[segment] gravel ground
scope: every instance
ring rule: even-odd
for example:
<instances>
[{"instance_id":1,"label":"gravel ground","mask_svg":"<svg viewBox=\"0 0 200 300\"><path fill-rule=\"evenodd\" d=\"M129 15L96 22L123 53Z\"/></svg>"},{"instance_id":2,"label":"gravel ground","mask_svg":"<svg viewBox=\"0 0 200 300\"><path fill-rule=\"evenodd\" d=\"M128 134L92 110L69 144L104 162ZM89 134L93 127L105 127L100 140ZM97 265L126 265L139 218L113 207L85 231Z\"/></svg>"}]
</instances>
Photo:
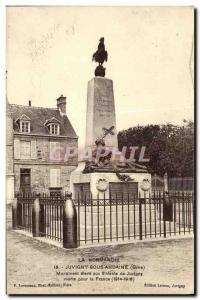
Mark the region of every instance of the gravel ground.
<instances>
[{"instance_id":1,"label":"gravel ground","mask_svg":"<svg viewBox=\"0 0 200 300\"><path fill-rule=\"evenodd\" d=\"M49 245L10 230L7 231L7 294L81 294L83 293L90 294L160 294L164 293L171 294L192 294L194 278L193 259L194 250L193 243L193 238L173 239L171 240L134 243L82 248L67 250ZM106 272L102 276L102 272Z\"/></svg>"}]
</instances>

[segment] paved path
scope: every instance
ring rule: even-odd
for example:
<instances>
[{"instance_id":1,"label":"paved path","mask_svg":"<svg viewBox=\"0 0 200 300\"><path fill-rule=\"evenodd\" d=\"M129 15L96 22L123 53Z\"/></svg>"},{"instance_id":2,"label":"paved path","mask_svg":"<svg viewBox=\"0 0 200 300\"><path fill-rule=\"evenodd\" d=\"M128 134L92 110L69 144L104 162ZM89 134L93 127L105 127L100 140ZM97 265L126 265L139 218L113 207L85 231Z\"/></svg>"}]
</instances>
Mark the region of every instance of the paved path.
<instances>
[{"instance_id":1,"label":"paved path","mask_svg":"<svg viewBox=\"0 0 200 300\"><path fill-rule=\"evenodd\" d=\"M32 239L28 237L9 230L7 234L7 264L8 286L8 293L59 293L63 294L78 293L113 293L125 293L129 294L138 293L168 293L172 294L179 293L193 293L193 238L161 241L155 241L143 243L137 243L114 245L108 245L103 247L87 248L81 248L73 250L67 250L48 245ZM128 265L128 270L114 269L116 265L123 266ZM102 271L107 272L116 272L117 275L107 274L102 277ZM93 262L99 259L107 260L107 261ZM108 261L110 259L116 260L115 263ZM90 273L96 272L96 275L91 276ZM84 269L76 269L80 266L84 267ZM90 277L94 277L94 281L90 281ZM107 278L107 281L102 281L102 278ZM89 272L86 274L81 274L81 272ZM98 267L104 269L93 269ZM122 271L126 275L120 274ZM119 279L125 277L129 279ZM111 269L105 269L106 266ZM70 265L72 269L68 269ZM79 262L84 259L85 261Z\"/></svg>"}]
</instances>

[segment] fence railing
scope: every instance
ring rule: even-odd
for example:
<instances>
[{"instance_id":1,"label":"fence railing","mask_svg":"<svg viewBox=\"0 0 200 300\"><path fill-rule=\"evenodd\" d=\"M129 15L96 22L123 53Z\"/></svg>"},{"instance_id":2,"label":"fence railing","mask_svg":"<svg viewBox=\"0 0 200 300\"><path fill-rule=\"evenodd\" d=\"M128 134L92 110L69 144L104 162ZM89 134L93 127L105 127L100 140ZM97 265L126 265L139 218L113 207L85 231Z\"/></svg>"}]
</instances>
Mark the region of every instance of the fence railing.
<instances>
[{"instance_id":1,"label":"fence railing","mask_svg":"<svg viewBox=\"0 0 200 300\"><path fill-rule=\"evenodd\" d=\"M78 235L78 240L79 244L96 243L118 240L133 239L140 239L172 236L173 235L189 233L193 230L193 194L189 193L171 193L166 195L164 192L152 193L154 194L146 194L144 198L139 197L136 195L125 195L127 196L116 194L115 198L112 197L100 199L95 199L87 197L81 201L79 195L74 199L77 208L78 222L77 221Z\"/></svg>"},{"instance_id":2,"label":"fence railing","mask_svg":"<svg viewBox=\"0 0 200 300\"><path fill-rule=\"evenodd\" d=\"M37 196L33 193L28 193L30 194L21 194L20 197L17 197L17 227L20 229L25 229L23 230L28 231L32 232L32 209L33 203L36 197Z\"/></svg>"},{"instance_id":3,"label":"fence railing","mask_svg":"<svg viewBox=\"0 0 200 300\"><path fill-rule=\"evenodd\" d=\"M42 218L44 223L42 227L44 231L40 233L45 237L53 239L58 241L62 241L63 239L63 210L65 198L63 198L56 196L52 198L52 197L46 195L42 195L44 196L40 199L40 205L42 214Z\"/></svg>"},{"instance_id":4,"label":"fence railing","mask_svg":"<svg viewBox=\"0 0 200 300\"><path fill-rule=\"evenodd\" d=\"M194 178L192 177L167 177L167 189L170 191L179 191L192 192L194 189ZM156 175L152 175L151 180L152 190L158 191L162 191L163 190L165 186L165 182L164 177L162 177L158 175L154 174Z\"/></svg>"},{"instance_id":5,"label":"fence railing","mask_svg":"<svg viewBox=\"0 0 200 300\"><path fill-rule=\"evenodd\" d=\"M31 232L35 237L39 236L48 238L63 243L63 247L76 247L83 244L104 243L108 241L118 241L122 240L138 239L142 240L147 238L168 237L175 235L191 234L194 229L194 197L193 192L175 192L171 193L159 192L155 192L151 194L145 194L143 198L135 194L122 194L110 195L108 199L101 192L95 200L91 194L77 194L72 201L70 194L52 196L45 194L16 194L15 201L13 207L13 228Z\"/></svg>"}]
</instances>

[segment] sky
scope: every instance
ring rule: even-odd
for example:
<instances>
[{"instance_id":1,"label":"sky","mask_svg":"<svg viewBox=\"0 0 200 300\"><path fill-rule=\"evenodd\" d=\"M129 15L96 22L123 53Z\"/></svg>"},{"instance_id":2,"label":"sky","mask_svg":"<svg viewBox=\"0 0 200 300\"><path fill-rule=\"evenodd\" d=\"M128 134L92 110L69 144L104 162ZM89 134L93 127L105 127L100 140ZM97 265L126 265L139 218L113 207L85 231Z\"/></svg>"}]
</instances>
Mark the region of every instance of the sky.
<instances>
[{"instance_id":1,"label":"sky","mask_svg":"<svg viewBox=\"0 0 200 300\"><path fill-rule=\"evenodd\" d=\"M193 63L193 9L189 7L68 7L51 7L7 7L7 96L10 103L28 105L28 101L32 100L32 106L47 107L56 107L56 99L62 94L67 97L67 114L79 138L79 146L84 145L85 138L86 118L87 82L94 77L95 62L92 62L92 54L96 51L98 43L100 37L104 37L106 49L108 53L108 61L105 65L106 69L106 77L113 80L116 113L117 131L138 125L170 123L182 124L183 119L193 120L194 110Z\"/></svg>"}]
</instances>

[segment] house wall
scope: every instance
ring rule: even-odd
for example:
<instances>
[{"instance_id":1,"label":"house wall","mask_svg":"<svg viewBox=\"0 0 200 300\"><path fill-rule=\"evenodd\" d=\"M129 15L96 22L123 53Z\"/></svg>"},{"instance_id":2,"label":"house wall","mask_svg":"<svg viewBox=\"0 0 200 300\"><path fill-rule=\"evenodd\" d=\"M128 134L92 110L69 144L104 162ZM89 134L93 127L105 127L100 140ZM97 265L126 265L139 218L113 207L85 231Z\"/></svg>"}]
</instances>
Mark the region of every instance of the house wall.
<instances>
[{"instance_id":1,"label":"house wall","mask_svg":"<svg viewBox=\"0 0 200 300\"><path fill-rule=\"evenodd\" d=\"M31 191L39 190L41 192L48 192L50 185L50 169L60 169L60 186L64 192L69 189L69 178L70 174L77 166L78 157L73 157L66 161L64 160L65 156L65 152L67 147L78 147L77 139L64 138L52 137L44 137L25 135L14 135L14 148L15 155L14 162L15 184L15 192L20 190L20 168L26 168L31 170ZM33 142L33 146L31 146L31 158L27 159L20 159L20 142L22 141ZM50 142L59 142L60 147L54 147L54 149L50 146ZM50 149L54 152L51 156ZM60 153L60 155L57 154Z\"/></svg>"},{"instance_id":2,"label":"house wall","mask_svg":"<svg viewBox=\"0 0 200 300\"><path fill-rule=\"evenodd\" d=\"M45 193L49 192L50 182L50 170L53 169L60 169L60 186L62 187L62 191L64 192L68 190L69 190L69 184L70 174L76 167L77 166L56 165L40 165L34 164L36 165L24 164L16 164L15 167L15 190L18 191L20 190L20 169L22 168L26 168L31 170L31 189L32 191L45 192Z\"/></svg>"},{"instance_id":3,"label":"house wall","mask_svg":"<svg viewBox=\"0 0 200 300\"><path fill-rule=\"evenodd\" d=\"M20 161L23 162L25 161L26 163L39 162L43 163L46 162L50 163L54 162L61 163L65 163L66 165L77 164L77 157L72 157L67 161L65 161L65 156L66 150L70 147L78 147L78 144L77 139L66 138L50 137L36 136L38 137L27 135L15 135L14 138L14 163L16 163ZM20 150L19 146L20 141L35 142L35 149L30 149L36 153L31 153L34 155L29 159L22 159L19 154ZM60 149L56 146L52 148L51 143L52 142L59 143L60 145ZM60 155L58 155L58 152L60 152ZM51 154L50 152L51 149Z\"/></svg>"},{"instance_id":4,"label":"house wall","mask_svg":"<svg viewBox=\"0 0 200 300\"><path fill-rule=\"evenodd\" d=\"M12 201L14 197L14 166L13 161L14 163L13 152L13 121L11 117L10 118L9 110L7 111L6 120L6 200L7 204L12 202Z\"/></svg>"},{"instance_id":5,"label":"house wall","mask_svg":"<svg viewBox=\"0 0 200 300\"><path fill-rule=\"evenodd\" d=\"M6 117L6 174L13 174L13 123L12 119L8 114Z\"/></svg>"}]
</instances>

